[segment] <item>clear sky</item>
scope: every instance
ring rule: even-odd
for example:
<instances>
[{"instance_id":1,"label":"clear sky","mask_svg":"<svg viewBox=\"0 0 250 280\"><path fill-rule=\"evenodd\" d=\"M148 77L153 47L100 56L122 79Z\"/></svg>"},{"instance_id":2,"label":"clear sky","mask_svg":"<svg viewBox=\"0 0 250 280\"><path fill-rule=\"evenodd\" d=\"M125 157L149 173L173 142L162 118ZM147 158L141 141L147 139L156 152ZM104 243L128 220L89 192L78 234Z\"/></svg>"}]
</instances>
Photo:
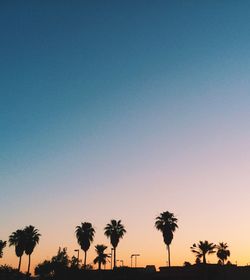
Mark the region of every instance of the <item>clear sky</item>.
<instances>
[{"instance_id":1,"label":"clear sky","mask_svg":"<svg viewBox=\"0 0 250 280\"><path fill-rule=\"evenodd\" d=\"M154 227L155 216L166 210L174 213L179 220L179 228L172 243L172 264L181 266L184 261L195 261L189 248L195 242L206 239L215 243L223 241L229 244L232 256L230 261L243 265L250 262L249 224L250 202L250 129L249 125L250 113L250 5L249 1L135 0L127 1L76 1L57 0L15 1L2 0L0 4L0 24L1 28L0 85L0 239L7 240L10 233L29 224L36 226L42 235L40 243L33 254L33 265L55 254L59 246L66 246L71 256L78 247L74 233L75 227L83 221L91 221L96 230L96 237L89 253L89 263L94 259L94 245L99 243L110 244L103 234L103 228L112 218L121 219L128 232L118 246L118 257L129 266L131 253L141 253L138 265L154 264L158 266L166 264L166 251L161 235ZM14 248L6 248L1 263L17 265ZM209 262L216 262L216 257L209 257Z\"/></svg>"}]
</instances>

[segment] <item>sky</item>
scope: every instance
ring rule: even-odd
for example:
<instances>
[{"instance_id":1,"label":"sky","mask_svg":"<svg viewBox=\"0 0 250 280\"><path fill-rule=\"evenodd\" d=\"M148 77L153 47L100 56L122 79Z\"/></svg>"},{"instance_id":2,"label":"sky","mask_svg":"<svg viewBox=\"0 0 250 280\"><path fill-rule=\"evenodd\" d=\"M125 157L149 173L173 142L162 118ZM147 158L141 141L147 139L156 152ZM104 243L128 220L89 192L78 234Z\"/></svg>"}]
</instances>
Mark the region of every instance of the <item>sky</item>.
<instances>
[{"instance_id":1,"label":"sky","mask_svg":"<svg viewBox=\"0 0 250 280\"><path fill-rule=\"evenodd\" d=\"M91 222L97 233L88 254L88 263L92 262L95 255L94 248L95 244L104 244L110 247L109 240L103 235L103 228L112 219L121 219L128 232L118 245L117 258L124 260L124 265L130 265L130 254L139 253L138 266L154 264L158 267L166 265L167 254L161 233L154 228L155 217L164 211L173 212L178 219L179 229L175 232L171 247L172 265L183 265L184 261L194 262L195 258L189 248L194 243L204 239L214 243L227 242L231 251L230 262L245 265L250 262L249 225L250 199L250 126L250 84L249 80L250 66L250 6L249 1L148 0L70 1L14 1L1 0L0 8L1 43L0 48L0 214L0 239L6 240L13 231L31 224L40 230L41 239L32 256L32 267L56 254L59 246L67 248L71 257L79 247L75 237L75 227L85 221ZM0 262L16 266L18 262L13 248L7 247ZM209 263L217 262L216 256L208 256ZM22 269L26 271L27 257L24 257Z\"/></svg>"}]
</instances>

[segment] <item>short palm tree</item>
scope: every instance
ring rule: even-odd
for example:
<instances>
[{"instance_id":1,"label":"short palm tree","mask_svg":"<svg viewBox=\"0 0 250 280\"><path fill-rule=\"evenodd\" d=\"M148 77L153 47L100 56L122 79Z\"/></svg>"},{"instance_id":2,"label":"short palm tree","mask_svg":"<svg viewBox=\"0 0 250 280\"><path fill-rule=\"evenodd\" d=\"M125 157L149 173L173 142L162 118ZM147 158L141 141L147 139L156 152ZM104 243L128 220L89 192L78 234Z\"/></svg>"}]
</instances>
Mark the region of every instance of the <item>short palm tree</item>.
<instances>
[{"instance_id":1,"label":"short palm tree","mask_svg":"<svg viewBox=\"0 0 250 280\"><path fill-rule=\"evenodd\" d=\"M29 276L30 271L31 255L32 254L35 247L39 242L40 236L41 236L38 232L38 228L37 230L34 226L30 225L30 226L25 227L24 231L25 237L25 250L26 256L27 254L29 258L28 261L28 268L27 273Z\"/></svg>"},{"instance_id":2,"label":"short palm tree","mask_svg":"<svg viewBox=\"0 0 250 280\"><path fill-rule=\"evenodd\" d=\"M19 258L18 271L20 271L21 266L21 262L23 254L25 250L25 235L24 230L18 229L9 236L9 246L15 246L15 252L17 257Z\"/></svg>"},{"instance_id":3,"label":"short palm tree","mask_svg":"<svg viewBox=\"0 0 250 280\"><path fill-rule=\"evenodd\" d=\"M107 246L103 245L96 245L95 248L96 254L97 252L97 257L93 260L94 264L98 263L98 269L101 270L101 265L103 264L104 266L107 262L107 260L106 260L108 256L109 255L103 252L107 249Z\"/></svg>"},{"instance_id":4,"label":"short palm tree","mask_svg":"<svg viewBox=\"0 0 250 280\"><path fill-rule=\"evenodd\" d=\"M202 258L203 260L203 264L206 264L206 256L207 254L211 254L215 253L215 251L216 245L205 240L206 241L199 241L199 243L197 244L194 243L193 246L190 247L191 251L195 254L197 258Z\"/></svg>"},{"instance_id":5,"label":"short palm tree","mask_svg":"<svg viewBox=\"0 0 250 280\"><path fill-rule=\"evenodd\" d=\"M118 244L120 239L123 238L123 237L126 232L125 228L124 227L121 223L121 219L117 221L113 219L109 224L108 223L104 229L104 234L109 238L110 238L111 245L113 246L114 252L114 268L116 268L116 248Z\"/></svg>"},{"instance_id":6,"label":"short palm tree","mask_svg":"<svg viewBox=\"0 0 250 280\"><path fill-rule=\"evenodd\" d=\"M93 242L94 237L95 233L95 229L93 228L91 223L87 222L83 222L85 223L81 223L81 225L76 227L76 232L75 230L77 241L81 248L84 252L85 253L84 262L84 269L86 269L87 252L90 246L91 242Z\"/></svg>"},{"instance_id":7,"label":"short palm tree","mask_svg":"<svg viewBox=\"0 0 250 280\"><path fill-rule=\"evenodd\" d=\"M157 230L161 231L163 235L164 243L166 244L168 253L168 261L169 267L171 266L170 257L170 245L173 239L173 234L178 227L177 222L179 221L178 220L174 215L174 214L167 211L166 211L162 213L157 217L156 216L155 226Z\"/></svg>"},{"instance_id":8,"label":"short palm tree","mask_svg":"<svg viewBox=\"0 0 250 280\"><path fill-rule=\"evenodd\" d=\"M6 243L8 242L0 240L0 258L4 257L3 256L3 250L6 246Z\"/></svg>"},{"instance_id":9,"label":"short palm tree","mask_svg":"<svg viewBox=\"0 0 250 280\"><path fill-rule=\"evenodd\" d=\"M229 252L228 247L227 243L220 242L222 243L218 243L220 244L216 246L217 250L217 256L224 266L224 264L225 262L230 255L230 250Z\"/></svg>"}]
</instances>

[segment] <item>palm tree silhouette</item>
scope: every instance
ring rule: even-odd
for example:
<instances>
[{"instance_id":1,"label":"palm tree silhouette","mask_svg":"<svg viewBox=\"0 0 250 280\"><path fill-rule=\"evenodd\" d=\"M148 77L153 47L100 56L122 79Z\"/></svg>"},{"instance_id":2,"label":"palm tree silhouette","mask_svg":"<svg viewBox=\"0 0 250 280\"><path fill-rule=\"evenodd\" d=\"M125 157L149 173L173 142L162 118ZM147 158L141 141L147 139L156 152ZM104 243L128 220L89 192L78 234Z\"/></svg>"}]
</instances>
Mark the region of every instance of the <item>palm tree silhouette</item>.
<instances>
[{"instance_id":1,"label":"palm tree silhouette","mask_svg":"<svg viewBox=\"0 0 250 280\"><path fill-rule=\"evenodd\" d=\"M19 258L18 271L20 271L21 266L21 262L23 254L25 250L25 235L24 230L18 229L9 236L9 246L15 246L15 252L17 257Z\"/></svg>"},{"instance_id":2,"label":"palm tree silhouette","mask_svg":"<svg viewBox=\"0 0 250 280\"><path fill-rule=\"evenodd\" d=\"M30 225L31 226L26 226L24 230L25 238L25 252L28 256L28 268L27 272L28 276L30 272L31 254L32 254L35 247L39 242L40 236L41 236L38 232L38 228L37 230L34 226Z\"/></svg>"},{"instance_id":3,"label":"palm tree silhouette","mask_svg":"<svg viewBox=\"0 0 250 280\"><path fill-rule=\"evenodd\" d=\"M101 270L101 264L105 265L107 261L106 259L108 256L109 255L103 252L107 249L107 246L103 245L96 245L95 248L96 254L97 252L97 257L93 260L94 264L98 263L98 269Z\"/></svg>"},{"instance_id":4,"label":"palm tree silhouette","mask_svg":"<svg viewBox=\"0 0 250 280\"><path fill-rule=\"evenodd\" d=\"M86 269L87 252L90 246L91 242L93 242L95 231L91 223L87 222L83 222L85 223L81 223L81 225L76 227L76 231L75 232L78 243L85 254L84 261L84 269Z\"/></svg>"},{"instance_id":5,"label":"palm tree silhouette","mask_svg":"<svg viewBox=\"0 0 250 280\"><path fill-rule=\"evenodd\" d=\"M121 223L121 220L116 221L115 219L111 220L111 223L107 224L105 228L104 229L104 234L109 238L110 238L111 245L113 246L114 252L114 268L116 268L116 248L119 242L120 238L124 238L123 237L126 232L125 228L124 227Z\"/></svg>"},{"instance_id":6,"label":"palm tree silhouette","mask_svg":"<svg viewBox=\"0 0 250 280\"><path fill-rule=\"evenodd\" d=\"M217 256L221 261L224 266L224 264L225 262L230 255L230 250L229 252L227 243L220 242L219 245L216 246L217 250Z\"/></svg>"},{"instance_id":7,"label":"palm tree silhouette","mask_svg":"<svg viewBox=\"0 0 250 280\"><path fill-rule=\"evenodd\" d=\"M209 243L206 239L203 243L203 241L199 241L199 243L197 244L194 243L190 248L193 253L195 253L197 258L203 258L203 264L206 264L206 254L211 254L215 253L214 249L216 248L216 245L212 243Z\"/></svg>"},{"instance_id":8,"label":"palm tree silhouette","mask_svg":"<svg viewBox=\"0 0 250 280\"><path fill-rule=\"evenodd\" d=\"M166 244L168 253L168 261L169 267L171 266L170 259L170 245L173 239L173 234L178 226L177 224L178 220L175 216L174 218L174 214L167 211L166 211L162 213L157 217L156 218L155 225L156 229L161 231L163 235L164 243Z\"/></svg>"},{"instance_id":9,"label":"palm tree silhouette","mask_svg":"<svg viewBox=\"0 0 250 280\"><path fill-rule=\"evenodd\" d=\"M3 250L6 246L6 243L8 242L0 240L0 258L4 257L3 256Z\"/></svg>"}]
</instances>

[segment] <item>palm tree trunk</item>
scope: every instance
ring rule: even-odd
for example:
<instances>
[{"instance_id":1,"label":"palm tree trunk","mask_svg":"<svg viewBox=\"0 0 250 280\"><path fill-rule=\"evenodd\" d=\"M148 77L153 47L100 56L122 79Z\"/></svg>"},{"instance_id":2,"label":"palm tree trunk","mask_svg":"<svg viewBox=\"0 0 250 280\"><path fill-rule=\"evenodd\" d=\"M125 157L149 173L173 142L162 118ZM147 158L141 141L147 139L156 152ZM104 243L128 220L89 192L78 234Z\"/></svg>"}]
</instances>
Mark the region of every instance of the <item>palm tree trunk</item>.
<instances>
[{"instance_id":1,"label":"palm tree trunk","mask_svg":"<svg viewBox=\"0 0 250 280\"><path fill-rule=\"evenodd\" d=\"M101 270L101 262L99 260L98 266L98 270Z\"/></svg>"},{"instance_id":2,"label":"palm tree trunk","mask_svg":"<svg viewBox=\"0 0 250 280\"><path fill-rule=\"evenodd\" d=\"M169 268L171 266L170 257L170 247L171 246L167 245L168 256L168 260Z\"/></svg>"},{"instance_id":3,"label":"palm tree trunk","mask_svg":"<svg viewBox=\"0 0 250 280\"><path fill-rule=\"evenodd\" d=\"M206 257L204 253L203 256L203 264L206 264Z\"/></svg>"},{"instance_id":4,"label":"palm tree trunk","mask_svg":"<svg viewBox=\"0 0 250 280\"><path fill-rule=\"evenodd\" d=\"M19 259L18 271L20 271L21 266L21 262L22 256L20 256Z\"/></svg>"},{"instance_id":5,"label":"palm tree trunk","mask_svg":"<svg viewBox=\"0 0 250 280\"><path fill-rule=\"evenodd\" d=\"M30 270L30 264L31 260L31 256L29 253L28 258L28 269L27 273L29 276Z\"/></svg>"},{"instance_id":6,"label":"palm tree trunk","mask_svg":"<svg viewBox=\"0 0 250 280\"><path fill-rule=\"evenodd\" d=\"M86 265L87 255L87 251L84 251L85 254L84 259L84 268L86 271Z\"/></svg>"},{"instance_id":7,"label":"palm tree trunk","mask_svg":"<svg viewBox=\"0 0 250 280\"><path fill-rule=\"evenodd\" d=\"M116 268L116 247L114 247L114 268Z\"/></svg>"}]
</instances>

